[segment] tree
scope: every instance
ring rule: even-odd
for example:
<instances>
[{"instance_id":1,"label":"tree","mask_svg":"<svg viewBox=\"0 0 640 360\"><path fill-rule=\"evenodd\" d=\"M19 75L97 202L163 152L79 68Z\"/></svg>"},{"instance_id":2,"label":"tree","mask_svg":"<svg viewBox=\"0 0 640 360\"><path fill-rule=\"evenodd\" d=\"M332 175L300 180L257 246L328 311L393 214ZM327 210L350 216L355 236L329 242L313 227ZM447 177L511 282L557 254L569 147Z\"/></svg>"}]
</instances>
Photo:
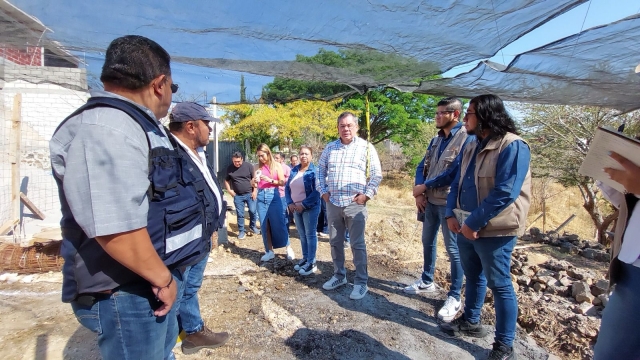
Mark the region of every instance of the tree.
<instances>
[{"instance_id":1,"label":"tree","mask_svg":"<svg viewBox=\"0 0 640 360\"><path fill-rule=\"evenodd\" d=\"M240 88L240 103L245 103L247 102L246 93L246 88L244 79L244 75L241 75Z\"/></svg>"},{"instance_id":2,"label":"tree","mask_svg":"<svg viewBox=\"0 0 640 360\"><path fill-rule=\"evenodd\" d=\"M623 123L627 123L629 128L635 128L638 124L638 113L632 113L620 115L614 110L597 107L521 104L516 107L524 114L523 129L532 150L532 168L533 176L542 177L551 177L566 187L577 186L582 196L584 209L588 212L596 229L596 238L602 244L607 244L606 231L611 224L617 217L617 212L602 198L594 180L579 174L578 170L586 155L598 127L605 126L616 128Z\"/></svg>"},{"instance_id":3,"label":"tree","mask_svg":"<svg viewBox=\"0 0 640 360\"><path fill-rule=\"evenodd\" d=\"M360 120L360 136L376 144L388 139L403 145L403 151L413 152L413 149L407 149L410 143L416 147L415 139L420 136L419 125L431 121L435 116L436 106L439 98L422 94L404 93L395 89L382 86L368 90L364 95L355 92L352 87L337 83L317 81L306 81L276 77L273 82L263 87L262 100L268 103L279 103L301 98L327 99L346 96L336 105L342 110L353 109ZM306 63L323 65L345 70L349 73L363 75L380 84L388 84L396 81L415 82L426 79L437 78L433 74L439 73L439 69L432 64L381 52L357 50L341 50L337 52L321 49L315 56L296 55L296 61ZM368 97L370 105L370 127L371 133L367 135L365 97ZM421 139L426 143L419 146L423 152L430 139Z\"/></svg>"},{"instance_id":4,"label":"tree","mask_svg":"<svg viewBox=\"0 0 640 360\"><path fill-rule=\"evenodd\" d=\"M317 143L324 143L337 138L337 126L336 119L342 110L336 109L337 101L325 102L302 100L285 104L269 105L260 104L256 105L249 105L245 104L224 106L226 113L221 117L228 125L221 135L222 139L243 142L247 139L253 149L260 143L265 143L271 147L286 148L291 152L306 140L313 140Z\"/></svg>"}]
</instances>

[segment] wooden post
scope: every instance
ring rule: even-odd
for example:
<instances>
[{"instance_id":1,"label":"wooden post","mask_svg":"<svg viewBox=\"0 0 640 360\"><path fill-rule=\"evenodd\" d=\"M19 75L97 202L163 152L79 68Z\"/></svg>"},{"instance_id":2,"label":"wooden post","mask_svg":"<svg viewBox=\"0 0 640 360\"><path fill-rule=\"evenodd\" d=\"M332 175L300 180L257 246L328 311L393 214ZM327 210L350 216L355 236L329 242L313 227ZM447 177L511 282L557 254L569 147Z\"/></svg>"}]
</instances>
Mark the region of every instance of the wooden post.
<instances>
[{"instance_id":1,"label":"wooden post","mask_svg":"<svg viewBox=\"0 0 640 360\"><path fill-rule=\"evenodd\" d=\"M555 229L556 234L557 233L572 221L576 216L576 214L572 214L568 219Z\"/></svg>"},{"instance_id":2,"label":"wooden post","mask_svg":"<svg viewBox=\"0 0 640 360\"><path fill-rule=\"evenodd\" d=\"M11 162L11 190L11 220L15 221L20 219L20 184L21 178L20 173L21 151L21 106L22 98L21 94L16 94L14 98L13 107L10 156ZM14 240L19 241L18 237L20 225L18 222L14 229Z\"/></svg>"},{"instance_id":3,"label":"wooden post","mask_svg":"<svg viewBox=\"0 0 640 360\"><path fill-rule=\"evenodd\" d=\"M545 233L546 229L546 198L543 198L543 210L542 208L543 214L543 220L542 229L542 233Z\"/></svg>"}]
</instances>

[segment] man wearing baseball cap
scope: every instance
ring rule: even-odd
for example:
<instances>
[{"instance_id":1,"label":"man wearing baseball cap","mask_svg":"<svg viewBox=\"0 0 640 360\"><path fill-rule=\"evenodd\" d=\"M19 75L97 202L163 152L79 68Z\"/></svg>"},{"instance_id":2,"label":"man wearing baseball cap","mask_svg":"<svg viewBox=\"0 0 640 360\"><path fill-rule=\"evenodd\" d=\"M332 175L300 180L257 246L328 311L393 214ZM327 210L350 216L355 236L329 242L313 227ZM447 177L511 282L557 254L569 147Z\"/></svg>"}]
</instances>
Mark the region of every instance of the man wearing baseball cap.
<instances>
[{"instance_id":1,"label":"man wearing baseball cap","mask_svg":"<svg viewBox=\"0 0 640 360\"><path fill-rule=\"evenodd\" d=\"M205 200L206 225L203 233L210 238L216 230L223 226L226 208L226 204L223 200L222 191L213 170L207 164L204 148L208 143L211 130L210 122L220 120L211 116L203 106L192 102L184 102L176 104L170 115L169 130L178 144L177 148L190 167L190 172L195 178L196 188L200 190ZM182 350L184 354L193 354L204 348L214 348L222 345L230 338L227 332L215 333L206 327L200 313L197 293L202 284L204 271L208 260L208 255L196 264L185 269L183 286L178 293L178 322L187 335L182 342Z\"/></svg>"}]
</instances>

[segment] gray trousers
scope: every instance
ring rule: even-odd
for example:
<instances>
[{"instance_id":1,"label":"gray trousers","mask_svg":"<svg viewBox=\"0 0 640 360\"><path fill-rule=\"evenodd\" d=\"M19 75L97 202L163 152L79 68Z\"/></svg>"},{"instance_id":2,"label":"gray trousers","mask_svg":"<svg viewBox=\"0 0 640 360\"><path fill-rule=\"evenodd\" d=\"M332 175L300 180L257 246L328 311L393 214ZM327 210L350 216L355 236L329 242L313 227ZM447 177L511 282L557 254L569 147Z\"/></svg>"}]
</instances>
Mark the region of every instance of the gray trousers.
<instances>
[{"instance_id":1,"label":"gray trousers","mask_svg":"<svg viewBox=\"0 0 640 360\"><path fill-rule=\"evenodd\" d=\"M367 215L367 210L365 205L360 205L355 202L351 203L345 207L339 207L329 202L327 204L327 215L330 237L331 254L334 266L334 276L340 280L346 277L344 244L345 240L345 230L349 231L351 246L356 273L354 281L354 285L366 285L368 279L366 246L364 237Z\"/></svg>"}]
</instances>

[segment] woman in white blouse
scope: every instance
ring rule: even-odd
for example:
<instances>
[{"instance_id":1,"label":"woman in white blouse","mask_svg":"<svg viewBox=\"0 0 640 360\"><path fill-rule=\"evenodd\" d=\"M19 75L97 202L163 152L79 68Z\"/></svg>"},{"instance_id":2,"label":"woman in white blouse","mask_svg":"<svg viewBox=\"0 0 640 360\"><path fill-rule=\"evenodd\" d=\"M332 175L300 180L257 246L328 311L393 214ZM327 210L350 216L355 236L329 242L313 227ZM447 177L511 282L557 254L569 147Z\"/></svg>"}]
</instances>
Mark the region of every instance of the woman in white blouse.
<instances>
[{"instance_id":1,"label":"woman in white blouse","mask_svg":"<svg viewBox=\"0 0 640 360\"><path fill-rule=\"evenodd\" d=\"M612 258L609 271L610 286L614 287L609 302L604 311L600 330L594 350L594 360L621 359L640 359L640 207L637 203L640 196L640 166L613 152L610 156L624 168L620 170L609 168L605 169L611 179L622 185L627 191L623 194L608 186L600 184L603 193L619 210L619 216L611 251Z\"/></svg>"}]
</instances>

